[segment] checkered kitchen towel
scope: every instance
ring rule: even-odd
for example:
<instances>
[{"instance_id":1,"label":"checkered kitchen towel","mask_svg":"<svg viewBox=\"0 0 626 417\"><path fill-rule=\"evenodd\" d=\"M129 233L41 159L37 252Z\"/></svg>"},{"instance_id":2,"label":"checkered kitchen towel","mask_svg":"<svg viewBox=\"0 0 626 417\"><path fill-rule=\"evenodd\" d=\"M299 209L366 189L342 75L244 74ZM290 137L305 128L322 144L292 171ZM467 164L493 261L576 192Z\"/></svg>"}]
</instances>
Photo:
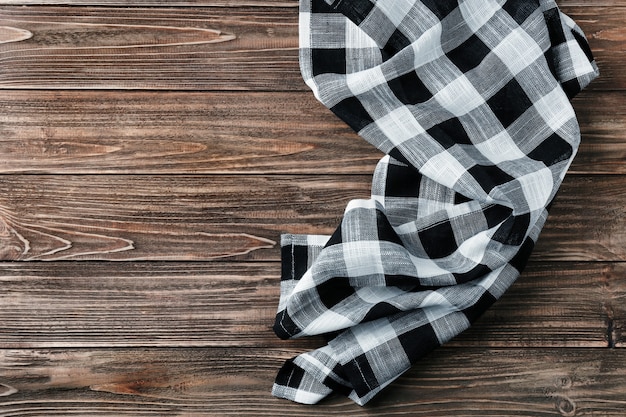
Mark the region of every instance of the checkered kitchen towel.
<instances>
[{"instance_id":1,"label":"checkered kitchen towel","mask_svg":"<svg viewBox=\"0 0 626 417\"><path fill-rule=\"evenodd\" d=\"M359 404L364 404L405 371L424 354L460 333L506 291L523 269L547 216L547 211L579 145L580 133L570 99L599 74L582 31L549 0L300 0L300 58L303 77L317 98L365 139L386 154L375 169L371 199L350 201L338 230L332 236L286 235L282 238L283 265L279 306L274 330L281 339L322 334L329 340L326 346L287 361L276 379L272 394L298 402L314 403L335 391L346 395Z\"/></svg>"}]
</instances>

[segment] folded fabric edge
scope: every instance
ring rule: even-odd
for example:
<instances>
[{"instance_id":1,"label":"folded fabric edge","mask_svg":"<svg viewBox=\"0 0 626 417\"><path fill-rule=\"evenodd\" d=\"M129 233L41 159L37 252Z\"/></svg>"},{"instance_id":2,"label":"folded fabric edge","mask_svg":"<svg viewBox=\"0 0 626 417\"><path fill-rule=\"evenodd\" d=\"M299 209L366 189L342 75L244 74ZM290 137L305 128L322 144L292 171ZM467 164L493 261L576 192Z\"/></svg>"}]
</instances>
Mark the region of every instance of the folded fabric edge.
<instances>
[{"instance_id":1,"label":"folded fabric edge","mask_svg":"<svg viewBox=\"0 0 626 417\"><path fill-rule=\"evenodd\" d=\"M351 385L343 376L343 366L336 359L336 354L330 344L308 352L303 353L286 361L280 370L273 386L272 392L274 396L291 400L295 402L306 404L315 404L332 393L340 393L348 396L353 393Z\"/></svg>"},{"instance_id":2,"label":"folded fabric edge","mask_svg":"<svg viewBox=\"0 0 626 417\"><path fill-rule=\"evenodd\" d=\"M281 237L281 270L280 293L278 307L273 328L274 333L283 340L290 339L301 332L297 325L291 321L286 310L286 304L294 292L296 286L322 250L330 238L328 235L300 234L283 234Z\"/></svg>"},{"instance_id":3,"label":"folded fabric edge","mask_svg":"<svg viewBox=\"0 0 626 417\"><path fill-rule=\"evenodd\" d=\"M298 403L311 405L317 403L332 393L334 391L307 373L300 367L294 363L295 357L286 361L278 373L272 389L272 395L276 397L293 401Z\"/></svg>"}]
</instances>

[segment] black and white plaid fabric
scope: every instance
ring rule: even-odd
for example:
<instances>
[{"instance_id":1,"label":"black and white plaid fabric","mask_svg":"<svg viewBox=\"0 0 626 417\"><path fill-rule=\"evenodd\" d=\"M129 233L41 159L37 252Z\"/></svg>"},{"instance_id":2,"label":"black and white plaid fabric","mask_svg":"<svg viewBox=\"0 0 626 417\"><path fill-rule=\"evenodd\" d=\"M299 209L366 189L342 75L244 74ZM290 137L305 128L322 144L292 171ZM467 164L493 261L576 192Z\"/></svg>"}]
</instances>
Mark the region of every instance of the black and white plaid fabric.
<instances>
[{"instance_id":1,"label":"black and white plaid fabric","mask_svg":"<svg viewBox=\"0 0 626 417\"><path fill-rule=\"evenodd\" d=\"M300 58L303 77L317 98L365 139L386 154L375 169L371 199L351 201L334 235L285 235L282 239L283 266L279 307L274 329L281 339L324 334L329 344L287 361L276 379L272 394L298 402L314 403L335 391L346 395L359 404L364 404L405 371L424 354L460 333L506 291L522 270L547 217L547 210L577 150L580 134L570 99L599 74L581 29L550 0L300 0Z\"/></svg>"}]
</instances>

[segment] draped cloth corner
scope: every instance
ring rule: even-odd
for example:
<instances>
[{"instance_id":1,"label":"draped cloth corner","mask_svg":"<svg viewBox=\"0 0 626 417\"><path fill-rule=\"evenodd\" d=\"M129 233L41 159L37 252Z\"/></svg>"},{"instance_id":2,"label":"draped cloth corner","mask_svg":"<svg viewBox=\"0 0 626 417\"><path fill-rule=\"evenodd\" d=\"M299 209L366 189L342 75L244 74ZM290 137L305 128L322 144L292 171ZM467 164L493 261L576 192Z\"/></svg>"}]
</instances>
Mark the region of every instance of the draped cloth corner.
<instances>
[{"instance_id":1,"label":"draped cloth corner","mask_svg":"<svg viewBox=\"0 0 626 417\"><path fill-rule=\"evenodd\" d=\"M344 394L362 406L414 364L423 355L462 332L508 289L523 269L547 217L547 211L579 146L580 132L570 100L599 74L582 30L550 0L300 0L300 67L304 79L319 101L385 154L375 169L370 199L351 201L333 235L283 235L281 292L274 330L281 339L324 334L328 345L286 361L273 386L273 395L303 403L316 403L333 392Z\"/></svg>"}]
</instances>

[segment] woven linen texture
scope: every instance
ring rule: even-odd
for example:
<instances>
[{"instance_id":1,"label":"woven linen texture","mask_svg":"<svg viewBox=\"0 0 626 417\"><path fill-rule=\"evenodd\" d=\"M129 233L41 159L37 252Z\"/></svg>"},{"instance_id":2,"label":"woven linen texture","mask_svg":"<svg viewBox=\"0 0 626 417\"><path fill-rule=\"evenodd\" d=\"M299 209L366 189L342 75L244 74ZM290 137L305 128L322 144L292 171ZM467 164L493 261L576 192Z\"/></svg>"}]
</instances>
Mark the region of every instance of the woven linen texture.
<instances>
[{"instance_id":1,"label":"woven linen texture","mask_svg":"<svg viewBox=\"0 0 626 417\"><path fill-rule=\"evenodd\" d=\"M581 29L550 0L421 0L300 0L300 61L302 76L319 101L385 154L374 171L371 198L351 201L334 235L284 235L281 242L283 259L280 300L274 330L281 339L324 334L328 345L288 360L277 375L272 394L301 403L315 403L336 391L363 405L414 364L421 356L462 332L508 289L523 269L547 217L547 211L578 148L580 133L570 99L599 74Z\"/></svg>"}]
</instances>

